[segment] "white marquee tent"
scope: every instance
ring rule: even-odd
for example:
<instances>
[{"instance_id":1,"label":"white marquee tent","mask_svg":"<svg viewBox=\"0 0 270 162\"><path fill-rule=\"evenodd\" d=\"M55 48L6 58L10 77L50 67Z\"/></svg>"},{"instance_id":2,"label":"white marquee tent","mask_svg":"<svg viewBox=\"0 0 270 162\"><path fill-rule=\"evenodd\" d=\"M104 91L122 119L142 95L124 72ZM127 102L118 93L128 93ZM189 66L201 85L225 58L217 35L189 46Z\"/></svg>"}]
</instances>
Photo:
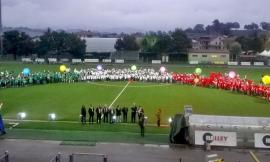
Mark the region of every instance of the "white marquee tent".
<instances>
[{"instance_id":1,"label":"white marquee tent","mask_svg":"<svg viewBox=\"0 0 270 162\"><path fill-rule=\"evenodd\" d=\"M265 50L259 54L257 55L261 56L270 57L270 50Z\"/></svg>"}]
</instances>

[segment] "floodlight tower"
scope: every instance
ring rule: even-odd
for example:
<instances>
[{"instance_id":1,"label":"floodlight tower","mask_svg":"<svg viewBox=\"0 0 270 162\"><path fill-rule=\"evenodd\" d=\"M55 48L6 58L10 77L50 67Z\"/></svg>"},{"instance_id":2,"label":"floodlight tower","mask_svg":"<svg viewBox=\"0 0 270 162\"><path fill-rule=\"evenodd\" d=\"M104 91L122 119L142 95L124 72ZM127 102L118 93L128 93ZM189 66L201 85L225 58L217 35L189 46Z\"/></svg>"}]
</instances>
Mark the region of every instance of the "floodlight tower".
<instances>
[{"instance_id":1,"label":"floodlight tower","mask_svg":"<svg viewBox=\"0 0 270 162\"><path fill-rule=\"evenodd\" d=\"M0 49L1 47L0 52L0 60L3 56L3 34L2 19L2 0L0 0Z\"/></svg>"}]
</instances>

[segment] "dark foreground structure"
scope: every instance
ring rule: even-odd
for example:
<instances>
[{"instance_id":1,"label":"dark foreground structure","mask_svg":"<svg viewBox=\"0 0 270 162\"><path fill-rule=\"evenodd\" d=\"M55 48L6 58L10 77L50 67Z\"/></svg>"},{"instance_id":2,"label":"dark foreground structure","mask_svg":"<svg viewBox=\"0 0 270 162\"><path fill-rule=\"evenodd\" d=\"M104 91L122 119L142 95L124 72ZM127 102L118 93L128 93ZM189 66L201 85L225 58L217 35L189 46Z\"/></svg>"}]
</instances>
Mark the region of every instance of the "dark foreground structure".
<instances>
[{"instance_id":1,"label":"dark foreground structure","mask_svg":"<svg viewBox=\"0 0 270 162\"><path fill-rule=\"evenodd\" d=\"M198 115L187 115L177 114L171 124L171 128L170 139L171 143L181 144L202 145L210 144L211 146L215 146L245 148L257 148L270 149L270 118L256 117L246 117L224 116Z\"/></svg>"},{"instance_id":2,"label":"dark foreground structure","mask_svg":"<svg viewBox=\"0 0 270 162\"><path fill-rule=\"evenodd\" d=\"M0 135L2 135L6 133L5 130L4 124L1 114L0 115Z\"/></svg>"}]
</instances>

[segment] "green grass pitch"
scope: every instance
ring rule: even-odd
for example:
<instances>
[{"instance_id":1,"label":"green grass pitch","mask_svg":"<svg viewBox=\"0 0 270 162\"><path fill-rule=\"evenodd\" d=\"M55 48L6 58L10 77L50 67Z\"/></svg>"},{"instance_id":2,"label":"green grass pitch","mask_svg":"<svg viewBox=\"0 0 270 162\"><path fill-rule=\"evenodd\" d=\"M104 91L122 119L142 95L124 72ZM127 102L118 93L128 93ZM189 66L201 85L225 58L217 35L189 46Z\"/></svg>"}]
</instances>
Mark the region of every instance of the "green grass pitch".
<instances>
[{"instance_id":1,"label":"green grass pitch","mask_svg":"<svg viewBox=\"0 0 270 162\"><path fill-rule=\"evenodd\" d=\"M192 105L194 113L201 114L224 115L270 117L270 102L258 97L253 97L233 92L215 89L176 84L166 84L148 83L132 82L125 90L113 105L130 106L135 103L143 107L150 124L155 124L156 119L155 115L157 107L162 109L162 124L168 124L168 118L174 116L175 113L183 113L183 105ZM128 82L80 82L82 83L62 84L52 84L19 88L0 89L0 102L4 102L4 108L0 113L7 119L16 119L17 112L26 112L28 120L39 120L48 121L48 113L56 113L58 121L79 121L79 117L81 105L84 104L87 108L90 104L95 105L110 105L115 98ZM169 128L157 128L153 126L148 126L147 128L149 135L146 139L137 139L137 133L139 129L137 125L113 124L115 125L106 124L87 126L82 126L76 123L46 122L22 122L16 128L10 131L8 138L28 138L66 140L77 140L100 141L118 141L142 143L167 143ZM259 83L262 74L270 74L270 68L239 68L235 67L231 68L223 67L202 67L203 73L207 75L210 71L219 72L228 72L233 70L242 75ZM7 70L21 71L24 67L28 67L33 71L37 71L48 70L57 71L60 65L38 65L6 63L0 63L0 71ZM180 72L187 72L192 73L196 67L186 67L174 65L168 66L169 71ZM87 68L84 64L83 66L71 66L79 68ZM130 120L130 109L128 119ZM92 136L88 134L91 132Z\"/></svg>"},{"instance_id":2,"label":"green grass pitch","mask_svg":"<svg viewBox=\"0 0 270 162\"><path fill-rule=\"evenodd\" d=\"M256 116L270 116L270 102L261 98L253 97L233 92L215 89L196 87L187 85L169 84L137 83L135 82L130 84L116 101L113 106L119 105L121 106L125 105L130 107L134 103L140 105L144 108L146 116L148 117L150 123L155 123L155 113L158 107L162 109L162 123L167 124L167 119L177 113L182 113L184 105L192 105L194 113L202 114L225 115ZM36 120L47 120L49 113L57 113L57 120L70 121L78 121L79 119L80 109L82 105L90 106L90 104L95 105L110 105L111 103L126 84L126 82L95 82L93 83L54 84L52 84L37 86L33 86L22 88L15 88L3 89L0 91L1 101L5 103L3 114L6 118L15 119L18 112L27 112L27 119Z\"/></svg>"}]
</instances>

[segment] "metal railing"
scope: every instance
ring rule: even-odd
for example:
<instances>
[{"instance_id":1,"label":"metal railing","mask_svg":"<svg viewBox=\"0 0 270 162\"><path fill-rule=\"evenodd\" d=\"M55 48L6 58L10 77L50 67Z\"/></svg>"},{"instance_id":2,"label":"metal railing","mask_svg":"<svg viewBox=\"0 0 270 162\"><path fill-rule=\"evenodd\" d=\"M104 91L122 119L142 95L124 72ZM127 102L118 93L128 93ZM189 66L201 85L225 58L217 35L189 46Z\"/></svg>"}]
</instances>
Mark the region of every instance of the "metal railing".
<instances>
[{"instance_id":1,"label":"metal railing","mask_svg":"<svg viewBox=\"0 0 270 162\"><path fill-rule=\"evenodd\" d=\"M69 155L69 162L75 162L75 156L90 156L101 157L103 161L103 162L107 162L108 158L108 156L104 154L89 153L71 153L73 154Z\"/></svg>"},{"instance_id":2,"label":"metal railing","mask_svg":"<svg viewBox=\"0 0 270 162\"><path fill-rule=\"evenodd\" d=\"M6 150L4 154L0 156L0 162L9 162L9 155L8 150L7 152Z\"/></svg>"}]
</instances>

